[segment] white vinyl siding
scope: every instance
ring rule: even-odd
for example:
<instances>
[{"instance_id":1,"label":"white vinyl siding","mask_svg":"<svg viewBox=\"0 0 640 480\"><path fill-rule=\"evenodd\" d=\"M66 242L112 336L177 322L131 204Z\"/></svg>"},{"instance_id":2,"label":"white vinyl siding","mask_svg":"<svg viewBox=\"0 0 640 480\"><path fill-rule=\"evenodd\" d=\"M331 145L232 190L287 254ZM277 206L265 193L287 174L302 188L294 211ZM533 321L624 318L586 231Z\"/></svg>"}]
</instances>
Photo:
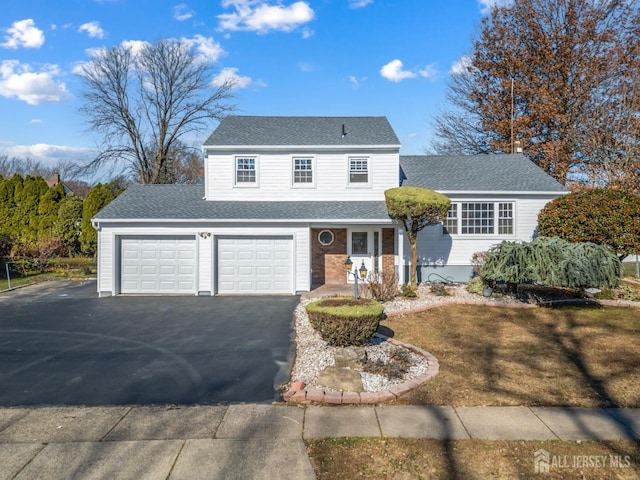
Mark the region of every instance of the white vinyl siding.
<instances>
[{"instance_id":1,"label":"white vinyl siding","mask_svg":"<svg viewBox=\"0 0 640 480\"><path fill-rule=\"evenodd\" d=\"M419 263L423 265L470 265L471 256L476 252L485 251L504 240L513 241L531 241L536 232L539 211L556 196L545 196L524 195L514 199L499 199L487 202L487 198L468 198L462 199L452 198L452 204L471 203L492 203L496 205L508 205L512 206L512 218L507 218L508 209L503 211L506 229L512 228L511 233L484 235L465 235L457 234L443 235L441 226L430 226L421 231L418 235L417 243ZM404 261L408 264L410 260L410 250L408 242L405 237L404 254Z\"/></svg>"},{"instance_id":2,"label":"white vinyl siding","mask_svg":"<svg viewBox=\"0 0 640 480\"><path fill-rule=\"evenodd\" d=\"M207 176L205 180L205 195L207 200L276 201L334 201L338 198L345 201L353 200L366 201L384 201L384 191L398 186L399 170L399 156L396 150L353 155L343 152L332 151L322 152L268 152L262 151L256 156L256 184L239 185L235 184L235 157L250 157L252 152L240 155L220 153L216 154L209 153L207 160ZM292 158L312 158L313 177L313 188L301 188L301 185L294 185ZM368 183L359 186L349 185L349 158L356 158L366 157L368 161ZM254 188L241 188L249 186Z\"/></svg>"},{"instance_id":3,"label":"white vinyl siding","mask_svg":"<svg viewBox=\"0 0 640 480\"><path fill-rule=\"evenodd\" d=\"M195 294L196 272L196 257L195 238L191 236L138 236L134 237L122 237L120 241L120 292L139 294L149 293L154 294L164 293L173 294L177 293L188 294Z\"/></svg>"},{"instance_id":4,"label":"white vinyl siding","mask_svg":"<svg viewBox=\"0 0 640 480\"><path fill-rule=\"evenodd\" d=\"M252 236L244 237L218 238L217 246L218 293L225 294L246 294L294 293L293 283L293 239L289 237L266 237Z\"/></svg>"}]
</instances>

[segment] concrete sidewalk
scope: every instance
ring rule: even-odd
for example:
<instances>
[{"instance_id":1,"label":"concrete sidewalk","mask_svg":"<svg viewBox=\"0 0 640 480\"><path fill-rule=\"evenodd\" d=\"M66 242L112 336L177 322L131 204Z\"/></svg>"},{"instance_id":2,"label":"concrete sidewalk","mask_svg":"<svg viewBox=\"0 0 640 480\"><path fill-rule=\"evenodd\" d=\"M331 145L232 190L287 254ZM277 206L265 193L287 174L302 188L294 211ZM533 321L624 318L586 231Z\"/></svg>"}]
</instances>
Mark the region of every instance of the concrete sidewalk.
<instances>
[{"instance_id":1,"label":"concrete sidewalk","mask_svg":"<svg viewBox=\"0 0 640 480\"><path fill-rule=\"evenodd\" d=\"M443 439L531 440L607 440L640 438L640 409L529 408L525 407L432 407L411 406L302 407L252 404L248 405L182 407L55 407L0 409L0 479L190 479L315 479L314 473L305 449L304 439L335 437L397 437Z\"/></svg>"}]
</instances>

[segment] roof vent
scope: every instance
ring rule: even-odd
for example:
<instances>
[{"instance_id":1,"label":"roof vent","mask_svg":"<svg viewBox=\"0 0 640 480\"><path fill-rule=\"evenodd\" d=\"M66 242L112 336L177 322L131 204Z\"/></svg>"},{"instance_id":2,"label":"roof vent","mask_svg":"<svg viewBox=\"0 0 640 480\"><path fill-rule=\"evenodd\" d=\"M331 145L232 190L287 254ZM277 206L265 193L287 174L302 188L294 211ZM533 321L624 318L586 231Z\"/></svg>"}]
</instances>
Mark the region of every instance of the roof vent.
<instances>
[{"instance_id":1,"label":"roof vent","mask_svg":"<svg viewBox=\"0 0 640 480\"><path fill-rule=\"evenodd\" d=\"M346 128L345 124L342 124L342 138L343 138L347 135L346 130Z\"/></svg>"}]
</instances>

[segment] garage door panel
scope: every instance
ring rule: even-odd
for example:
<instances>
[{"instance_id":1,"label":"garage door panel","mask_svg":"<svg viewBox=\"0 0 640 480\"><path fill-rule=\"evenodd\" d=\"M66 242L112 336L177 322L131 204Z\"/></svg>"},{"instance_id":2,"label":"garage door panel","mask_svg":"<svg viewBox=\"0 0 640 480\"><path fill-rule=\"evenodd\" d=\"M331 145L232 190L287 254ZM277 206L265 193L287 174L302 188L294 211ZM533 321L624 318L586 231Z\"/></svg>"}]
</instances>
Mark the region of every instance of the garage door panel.
<instances>
[{"instance_id":1,"label":"garage door panel","mask_svg":"<svg viewBox=\"0 0 640 480\"><path fill-rule=\"evenodd\" d=\"M196 270L195 259L195 238L190 236L160 236L156 237L122 237L120 242L121 250L121 293L187 293L191 294L195 292L195 274Z\"/></svg>"},{"instance_id":2,"label":"garage door panel","mask_svg":"<svg viewBox=\"0 0 640 480\"><path fill-rule=\"evenodd\" d=\"M255 237L223 237L218 239L217 248L218 293L292 293L293 263L293 237Z\"/></svg>"}]
</instances>

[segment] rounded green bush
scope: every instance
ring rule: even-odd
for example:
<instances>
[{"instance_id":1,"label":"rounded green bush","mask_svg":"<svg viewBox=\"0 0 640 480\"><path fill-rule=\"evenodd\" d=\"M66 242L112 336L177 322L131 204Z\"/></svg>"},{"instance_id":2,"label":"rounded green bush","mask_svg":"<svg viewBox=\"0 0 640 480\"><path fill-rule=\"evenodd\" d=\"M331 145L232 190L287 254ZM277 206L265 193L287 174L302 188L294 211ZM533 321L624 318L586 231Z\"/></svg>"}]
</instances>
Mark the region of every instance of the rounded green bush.
<instances>
[{"instance_id":1,"label":"rounded green bush","mask_svg":"<svg viewBox=\"0 0 640 480\"><path fill-rule=\"evenodd\" d=\"M360 345L373 336L377 330L385 308L379 302L369 299L330 298L316 301L307 305L306 309L309 316L310 323L323 339L332 345L341 346Z\"/></svg>"}]
</instances>

